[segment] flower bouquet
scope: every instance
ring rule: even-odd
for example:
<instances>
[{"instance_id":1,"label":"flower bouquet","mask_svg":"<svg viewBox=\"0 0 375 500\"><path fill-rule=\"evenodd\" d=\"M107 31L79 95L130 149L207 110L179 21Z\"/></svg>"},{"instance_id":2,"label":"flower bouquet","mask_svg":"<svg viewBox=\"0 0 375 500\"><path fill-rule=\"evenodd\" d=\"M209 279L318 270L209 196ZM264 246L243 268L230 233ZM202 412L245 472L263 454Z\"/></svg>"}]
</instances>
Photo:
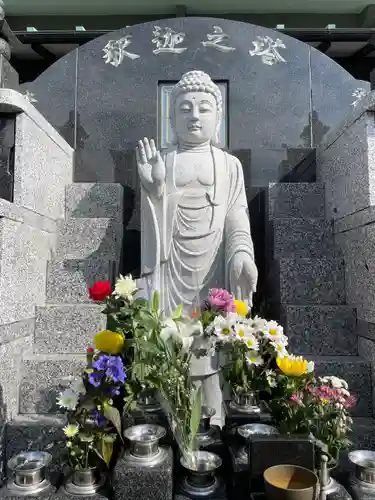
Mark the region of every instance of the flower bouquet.
<instances>
[{"instance_id":1,"label":"flower bouquet","mask_svg":"<svg viewBox=\"0 0 375 500\"><path fill-rule=\"evenodd\" d=\"M350 443L346 435L351 431L352 420L348 412L355 404L355 398L349 393L347 383L343 380L333 376L319 377L313 377L314 364L301 357L289 355L277 359L278 370L276 376L276 386L269 404L273 417L282 433L306 434L313 440L319 453L323 453L327 455L331 463L337 463L340 451L349 447Z\"/></svg>"},{"instance_id":2,"label":"flower bouquet","mask_svg":"<svg viewBox=\"0 0 375 500\"><path fill-rule=\"evenodd\" d=\"M90 347L87 357L87 367L83 376L84 396L75 399L71 405L69 417L71 438L78 439L90 421L89 436L111 435L110 428L122 438L122 414L130 412L136 405L140 392L146 388L157 389L161 402L182 452L188 460L196 448L195 439L200 419L201 397L200 390L196 391L191 381L189 370L191 354L189 348L193 340L193 336L201 333L201 327L196 320L182 316L182 306L178 307L170 318L164 317L159 307L159 297L156 292L150 302L141 298L136 298L137 288L134 280L129 276L119 276L113 291L109 282L97 282L89 291L90 296L95 302L104 303L103 313L107 316L107 328L94 336L95 350ZM87 448L98 455L108 464L109 460L108 445L104 457L104 448L97 449L95 438ZM66 445L72 450L75 441ZM75 448L73 456L77 457Z\"/></svg>"},{"instance_id":3,"label":"flower bouquet","mask_svg":"<svg viewBox=\"0 0 375 500\"><path fill-rule=\"evenodd\" d=\"M333 464L337 463L341 450L348 448L351 443L347 436L350 432L353 421L349 414L350 409L354 407L356 403L356 399L348 390L348 385L346 381L335 376L317 377L308 388L312 417L310 431L319 449L327 455Z\"/></svg>"},{"instance_id":4,"label":"flower bouquet","mask_svg":"<svg viewBox=\"0 0 375 500\"><path fill-rule=\"evenodd\" d=\"M207 298L202 304L199 312L196 312L196 317L200 319L204 330L204 335L209 341L209 349L218 351L224 356L223 377L237 397L243 394L253 394L265 391L269 393L275 382L275 369L276 357L286 355L287 338L283 333L283 328L274 321L270 321L257 317L253 318L249 317L249 310L247 305L244 301L236 300L225 289L211 289Z\"/></svg>"}]
</instances>

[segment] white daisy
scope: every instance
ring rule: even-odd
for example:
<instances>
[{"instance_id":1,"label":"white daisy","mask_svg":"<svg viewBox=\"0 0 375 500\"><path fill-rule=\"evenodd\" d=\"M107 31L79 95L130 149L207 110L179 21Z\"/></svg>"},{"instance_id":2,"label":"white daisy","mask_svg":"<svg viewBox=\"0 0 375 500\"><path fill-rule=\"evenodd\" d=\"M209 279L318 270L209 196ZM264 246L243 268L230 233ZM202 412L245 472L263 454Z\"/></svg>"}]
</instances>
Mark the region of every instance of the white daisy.
<instances>
[{"instance_id":1,"label":"white daisy","mask_svg":"<svg viewBox=\"0 0 375 500\"><path fill-rule=\"evenodd\" d=\"M283 331L283 327L280 325L275 321L269 321L268 323L267 321L267 326L264 332L265 337L271 340L276 341L281 339L284 338Z\"/></svg>"},{"instance_id":2,"label":"white daisy","mask_svg":"<svg viewBox=\"0 0 375 500\"><path fill-rule=\"evenodd\" d=\"M257 316L256 315L253 319L249 320L251 326L257 331L263 331L267 329L267 320L264 319Z\"/></svg>"},{"instance_id":3,"label":"white daisy","mask_svg":"<svg viewBox=\"0 0 375 500\"><path fill-rule=\"evenodd\" d=\"M246 359L248 364L251 366L260 366L264 364L264 360L262 358L257 352L251 351L248 354Z\"/></svg>"},{"instance_id":4,"label":"white daisy","mask_svg":"<svg viewBox=\"0 0 375 500\"><path fill-rule=\"evenodd\" d=\"M66 389L66 390L59 394L58 398L57 399L57 403L61 408L65 408L69 410L75 410L76 407L78 403L78 394L71 389Z\"/></svg>"},{"instance_id":5,"label":"white daisy","mask_svg":"<svg viewBox=\"0 0 375 500\"><path fill-rule=\"evenodd\" d=\"M231 322L228 318L221 316L217 316L214 320L213 329L213 333L222 341L228 341L234 336L233 325L232 320Z\"/></svg>"},{"instance_id":6,"label":"white daisy","mask_svg":"<svg viewBox=\"0 0 375 500\"><path fill-rule=\"evenodd\" d=\"M274 347L276 353L279 358L282 358L288 355L285 345L282 341L273 341L269 343Z\"/></svg>"},{"instance_id":7,"label":"white daisy","mask_svg":"<svg viewBox=\"0 0 375 500\"><path fill-rule=\"evenodd\" d=\"M307 365L307 373L312 373L314 371L315 365L313 361L309 361Z\"/></svg>"}]
</instances>

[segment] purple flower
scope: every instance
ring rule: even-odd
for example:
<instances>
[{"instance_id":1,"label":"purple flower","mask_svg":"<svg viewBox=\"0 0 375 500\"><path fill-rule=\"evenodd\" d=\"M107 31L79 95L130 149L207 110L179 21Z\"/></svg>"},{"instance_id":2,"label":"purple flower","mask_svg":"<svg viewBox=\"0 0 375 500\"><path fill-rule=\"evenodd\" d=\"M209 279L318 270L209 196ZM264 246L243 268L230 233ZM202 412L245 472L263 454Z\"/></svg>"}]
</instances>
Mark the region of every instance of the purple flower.
<instances>
[{"instance_id":1,"label":"purple flower","mask_svg":"<svg viewBox=\"0 0 375 500\"><path fill-rule=\"evenodd\" d=\"M120 394L120 388L118 387L106 387L104 391L105 395L110 396L116 396Z\"/></svg>"},{"instance_id":2,"label":"purple flower","mask_svg":"<svg viewBox=\"0 0 375 500\"><path fill-rule=\"evenodd\" d=\"M212 288L209 292L208 300L211 307L222 311L227 313L236 311L236 308L233 297L228 291L224 289Z\"/></svg>"},{"instance_id":3,"label":"purple flower","mask_svg":"<svg viewBox=\"0 0 375 500\"><path fill-rule=\"evenodd\" d=\"M100 412L96 409L94 409L92 413L93 417L95 420L95 422L98 427L102 427L106 425L107 424L107 420L101 412Z\"/></svg>"},{"instance_id":4,"label":"purple flower","mask_svg":"<svg viewBox=\"0 0 375 500\"><path fill-rule=\"evenodd\" d=\"M103 379L103 373L97 372L93 372L89 374L88 379L89 383L95 387L99 387Z\"/></svg>"},{"instance_id":5,"label":"purple flower","mask_svg":"<svg viewBox=\"0 0 375 500\"><path fill-rule=\"evenodd\" d=\"M119 356L102 355L101 357L92 363L92 367L96 369L100 372L105 372L106 377L115 382L119 382L123 383L125 381L126 377L122 360Z\"/></svg>"}]
</instances>

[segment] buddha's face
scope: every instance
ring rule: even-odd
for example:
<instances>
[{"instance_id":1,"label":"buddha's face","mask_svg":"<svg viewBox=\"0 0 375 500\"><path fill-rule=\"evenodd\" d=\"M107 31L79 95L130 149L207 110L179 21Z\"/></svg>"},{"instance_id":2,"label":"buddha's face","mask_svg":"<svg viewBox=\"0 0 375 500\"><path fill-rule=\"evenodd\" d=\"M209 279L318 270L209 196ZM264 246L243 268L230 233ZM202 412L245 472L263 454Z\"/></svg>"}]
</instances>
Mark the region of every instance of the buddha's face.
<instances>
[{"instance_id":1,"label":"buddha's face","mask_svg":"<svg viewBox=\"0 0 375 500\"><path fill-rule=\"evenodd\" d=\"M195 144L200 144L208 141L214 139L217 123L217 106L215 98L212 94L204 92L192 92L182 93L178 96L175 103L175 129L177 137L180 141Z\"/></svg>"}]
</instances>

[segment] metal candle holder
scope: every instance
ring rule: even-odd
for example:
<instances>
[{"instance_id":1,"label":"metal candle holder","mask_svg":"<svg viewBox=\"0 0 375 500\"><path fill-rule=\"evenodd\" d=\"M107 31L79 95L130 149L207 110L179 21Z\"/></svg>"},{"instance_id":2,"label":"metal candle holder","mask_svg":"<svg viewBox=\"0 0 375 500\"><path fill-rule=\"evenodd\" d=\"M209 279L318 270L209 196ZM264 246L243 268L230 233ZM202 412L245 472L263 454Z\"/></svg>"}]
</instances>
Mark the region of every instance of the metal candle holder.
<instances>
[{"instance_id":1,"label":"metal candle holder","mask_svg":"<svg viewBox=\"0 0 375 500\"><path fill-rule=\"evenodd\" d=\"M215 409L206 406L202 406L201 410L201 414L199 426L198 431L196 435L196 439L198 443L198 445L202 445L207 444L215 433L215 429L210 425L210 420L216 413Z\"/></svg>"},{"instance_id":2,"label":"metal candle holder","mask_svg":"<svg viewBox=\"0 0 375 500\"><path fill-rule=\"evenodd\" d=\"M246 441L245 445L241 446L237 453L237 458L241 463L246 464L248 463L248 454L247 445L252 436L257 435L278 435L279 431L274 427L269 425L258 423L251 424L246 424L241 426L237 428L237 433Z\"/></svg>"},{"instance_id":3,"label":"metal candle holder","mask_svg":"<svg viewBox=\"0 0 375 500\"><path fill-rule=\"evenodd\" d=\"M349 461L355 465L355 479L359 481L367 484L367 486L372 486L375 490L375 452L371 451L361 450L355 450L348 454Z\"/></svg>"},{"instance_id":4,"label":"metal candle holder","mask_svg":"<svg viewBox=\"0 0 375 500\"><path fill-rule=\"evenodd\" d=\"M99 491L104 485L106 481L106 477L105 474L101 474L99 470L95 467L91 468L81 469L74 470L71 476L67 480L64 486L67 493L74 495L83 496L89 496L93 495Z\"/></svg>"},{"instance_id":5,"label":"metal candle holder","mask_svg":"<svg viewBox=\"0 0 375 500\"><path fill-rule=\"evenodd\" d=\"M124 437L128 439L130 444L129 449L125 451L124 458L125 460L135 465L146 466L153 466L163 462L167 455L167 450L164 448L159 446L159 440L166 435L166 431L162 426L151 424L139 424L141 425L132 426L125 430Z\"/></svg>"},{"instance_id":6,"label":"metal candle holder","mask_svg":"<svg viewBox=\"0 0 375 500\"><path fill-rule=\"evenodd\" d=\"M157 395L157 391L154 389L144 389L139 395L137 399L137 409L144 412L155 412L161 410L161 406Z\"/></svg>"},{"instance_id":7,"label":"metal candle holder","mask_svg":"<svg viewBox=\"0 0 375 500\"><path fill-rule=\"evenodd\" d=\"M12 472L12 477L7 485L7 489L9 490L17 496L24 496L40 494L45 492L51 488L51 483L46 477L46 467L52 462L52 457L50 453L39 451L31 451L27 452L23 452L13 457L8 461L7 466Z\"/></svg>"},{"instance_id":8,"label":"metal candle holder","mask_svg":"<svg viewBox=\"0 0 375 500\"><path fill-rule=\"evenodd\" d=\"M204 497L211 495L219 486L219 482L215 474L216 470L221 466L222 462L221 458L216 454L205 451L192 452L191 456L187 457L183 456L180 460L181 464L186 470L187 474L183 481L182 488L187 494L195 496Z\"/></svg>"},{"instance_id":9,"label":"metal candle holder","mask_svg":"<svg viewBox=\"0 0 375 500\"><path fill-rule=\"evenodd\" d=\"M246 393L238 393L234 394L234 399L230 403L230 407L235 410L242 413L251 414L258 414L262 411L257 401L255 394L252 392L248 392Z\"/></svg>"}]
</instances>

